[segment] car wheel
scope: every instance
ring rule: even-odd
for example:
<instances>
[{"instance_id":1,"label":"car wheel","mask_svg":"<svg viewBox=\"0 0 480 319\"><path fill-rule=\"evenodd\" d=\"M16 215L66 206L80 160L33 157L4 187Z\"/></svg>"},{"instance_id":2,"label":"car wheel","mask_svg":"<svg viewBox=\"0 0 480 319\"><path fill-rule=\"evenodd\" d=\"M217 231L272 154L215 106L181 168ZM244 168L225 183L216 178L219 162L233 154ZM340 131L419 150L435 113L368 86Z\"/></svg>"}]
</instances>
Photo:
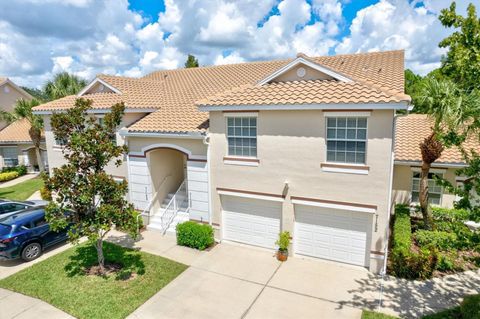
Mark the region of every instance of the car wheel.
<instances>
[{"instance_id":1,"label":"car wheel","mask_svg":"<svg viewBox=\"0 0 480 319\"><path fill-rule=\"evenodd\" d=\"M22 256L22 259L28 262L33 260L37 258L41 255L42 251L42 246L38 243L31 243L29 244L23 248L21 256Z\"/></svg>"}]
</instances>

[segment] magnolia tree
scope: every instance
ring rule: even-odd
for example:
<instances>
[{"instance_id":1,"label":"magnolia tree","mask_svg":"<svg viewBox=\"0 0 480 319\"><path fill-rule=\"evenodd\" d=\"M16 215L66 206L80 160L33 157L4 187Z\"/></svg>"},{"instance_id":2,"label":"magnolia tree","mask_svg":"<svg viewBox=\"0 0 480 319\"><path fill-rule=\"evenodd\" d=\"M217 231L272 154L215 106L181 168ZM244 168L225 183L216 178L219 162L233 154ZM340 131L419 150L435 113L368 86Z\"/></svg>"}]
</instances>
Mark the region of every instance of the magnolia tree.
<instances>
[{"instance_id":1,"label":"magnolia tree","mask_svg":"<svg viewBox=\"0 0 480 319\"><path fill-rule=\"evenodd\" d=\"M117 146L114 138L116 129L120 125L125 107L123 103L117 104L111 108L111 112L106 114L101 124L94 116L87 113L91 106L92 101L80 98L76 100L75 107L63 113L54 114L51 119L51 125L56 139L64 141L63 154L67 163L58 168L54 168L52 176L46 179L46 186L55 196L55 200L48 205L46 211L46 217L53 230L63 229L69 226L69 237L72 242L77 243L80 237L86 236L96 248L100 273L105 271L105 260L103 252L103 241L108 232L114 227L120 228L127 231L135 238L137 232L136 221L136 213L132 205L126 201L127 181L118 182L110 175L105 172L105 167L112 162L117 166L121 165L121 159L127 150L126 146Z\"/></svg>"}]
</instances>

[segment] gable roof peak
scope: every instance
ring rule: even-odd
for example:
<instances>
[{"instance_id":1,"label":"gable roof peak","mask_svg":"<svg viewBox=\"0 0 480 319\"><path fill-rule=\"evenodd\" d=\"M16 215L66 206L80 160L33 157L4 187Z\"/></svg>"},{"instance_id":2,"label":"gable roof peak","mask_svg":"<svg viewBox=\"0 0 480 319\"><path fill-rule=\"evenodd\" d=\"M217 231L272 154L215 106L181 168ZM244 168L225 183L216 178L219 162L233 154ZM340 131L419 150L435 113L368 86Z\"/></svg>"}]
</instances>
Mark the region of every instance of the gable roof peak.
<instances>
[{"instance_id":1,"label":"gable roof peak","mask_svg":"<svg viewBox=\"0 0 480 319\"><path fill-rule=\"evenodd\" d=\"M299 52L296 54L297 59L298 58L300 58L309 59L309 58L305 53Z\"/></svg>"}]
</instances>

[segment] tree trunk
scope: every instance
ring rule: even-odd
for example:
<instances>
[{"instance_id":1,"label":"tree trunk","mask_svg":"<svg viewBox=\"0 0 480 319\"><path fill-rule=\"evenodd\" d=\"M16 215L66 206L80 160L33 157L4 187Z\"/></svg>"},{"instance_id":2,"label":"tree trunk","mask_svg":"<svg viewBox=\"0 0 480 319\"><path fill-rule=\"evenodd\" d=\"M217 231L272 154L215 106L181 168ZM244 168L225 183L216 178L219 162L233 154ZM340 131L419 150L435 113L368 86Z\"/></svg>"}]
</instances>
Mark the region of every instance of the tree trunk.
<instances>
[{"instance_id":1,"label":"tree trunk","mask_svg":"<svg viewBox=\"0 0 480 319\"><path fill-rule=\"evenodd\" d=\"M42 160L40 151L41 139L41 129L36 128L32 124L32 126L29 130L29 134L31 138L34 145L35 149L36 156L40 172L42 172L45 170L43 161Z\"/></svg>"},{"instance_id":2,"label":"tree trunk","mask_svg":"<svg viewBox=\"0 0 480 319\"><path fill-rule=\"evenodd\" d=\"M105 261L103 251L103 238L99 238L96 243L97 255L99 267L102 274L105 272Z\"/></svg>"},{"instance_id":3,"label":"tree trunk","mask_svg":"<svg viewBox=\"0 0 480 319\"><path fill-rule=\"evenodd\" d=\"M429 194L428 177L431 166L431 163L422 162L421 173L420 185L419 196L419 200L422 214L424 222L425 229L431 229L433 224L433 218L429 203Z\"/></svg>"},{"instance_id":4,"label":"tree trunk","mask_svg":"<svg viewBox=\"0 0 480 319\"><path fill-rule=\"evenodd\" d=\"M434 162L439 158L440 158L444 148L442 144L437 138L437 137L434 131L420 144L420 148L422 156L422 160L421 177L420 183L419 198L424 224L425 229L433 229L433 217L429 206L428 199L429 195L428 194L428 176L430 171L431 165Z\"/></svg>"},{"instance_id":5,"label":"tree trunk","mask_svg":"<svg viewBox=\"0 0 480 319\"><path fill-rule=\"evenodd\" d=\"M39 171L42 172L45 170L44 165L44 163L42 159L41 154L40 147L35 146L35 152L39 168Z\"/></svg>"}]
</instances>

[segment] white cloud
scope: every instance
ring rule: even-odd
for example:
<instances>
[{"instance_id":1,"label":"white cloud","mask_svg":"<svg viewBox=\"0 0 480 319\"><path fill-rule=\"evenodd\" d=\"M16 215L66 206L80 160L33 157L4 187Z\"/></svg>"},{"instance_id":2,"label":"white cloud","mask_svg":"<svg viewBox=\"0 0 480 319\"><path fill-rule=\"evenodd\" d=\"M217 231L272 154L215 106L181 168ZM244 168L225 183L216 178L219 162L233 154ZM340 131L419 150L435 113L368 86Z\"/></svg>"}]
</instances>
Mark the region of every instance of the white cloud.
<instances>
[{"instance_id":1,"label":"white cloud","mask_svg":"<svg viewBox=\"0 0 480 319\"><path fill-rule=\"evenodd\" d=\"M241 1L229 0L202 1L186 0L165 0L166 11L159 14L158 19L146 20L138 13L131 11L127 0L11 0L2 2L0 17L0 74L12 77L21 85L40 86L57 71L66 70L88 79L92 78L98 73L107 73L139 77L157 69L182 67L187 54L195 54L201 65L235 63L245 61L294 57L298 51L311 55L325 55L333 52L345 53L395 49L401 48L406 49L407 66L423 74L436 67L443 52L437 45L441 39L452 32L442 27L436 18L439 10L449 5L450 0L426 0L421 2L402 0L383 0L359 11L350 26L344 18L343 8L349 0L245 0ZM465 12L467 1L463 0L457 6L461 14ZM349 28L348 36L340 38L346 28Z\"/></svg>"},{"instance_id":2,"label":"white cloud","mask_svg":"<svg viewBox=\"0 0 480 319\"><path fill-rule=\"evenodd\" d=\"M449 5L449 1L445 1L440 5L435 1L434 7L431 1L427 1L424 6L417 7L415 2L410 3L406 1L394 0L382 0L376 4L363 9L358 12L350 27L351 34L342 41L336 48L336 53L350 53L383 50L405 49L406 66L422 74L427 73L440 65L440 58L446 51L439 48L438 43L453 31L444 28L439 21L437 15L440 9ZM459 8L465 7L464 3L459 3Z\"/></svg>"}]
</instances>

